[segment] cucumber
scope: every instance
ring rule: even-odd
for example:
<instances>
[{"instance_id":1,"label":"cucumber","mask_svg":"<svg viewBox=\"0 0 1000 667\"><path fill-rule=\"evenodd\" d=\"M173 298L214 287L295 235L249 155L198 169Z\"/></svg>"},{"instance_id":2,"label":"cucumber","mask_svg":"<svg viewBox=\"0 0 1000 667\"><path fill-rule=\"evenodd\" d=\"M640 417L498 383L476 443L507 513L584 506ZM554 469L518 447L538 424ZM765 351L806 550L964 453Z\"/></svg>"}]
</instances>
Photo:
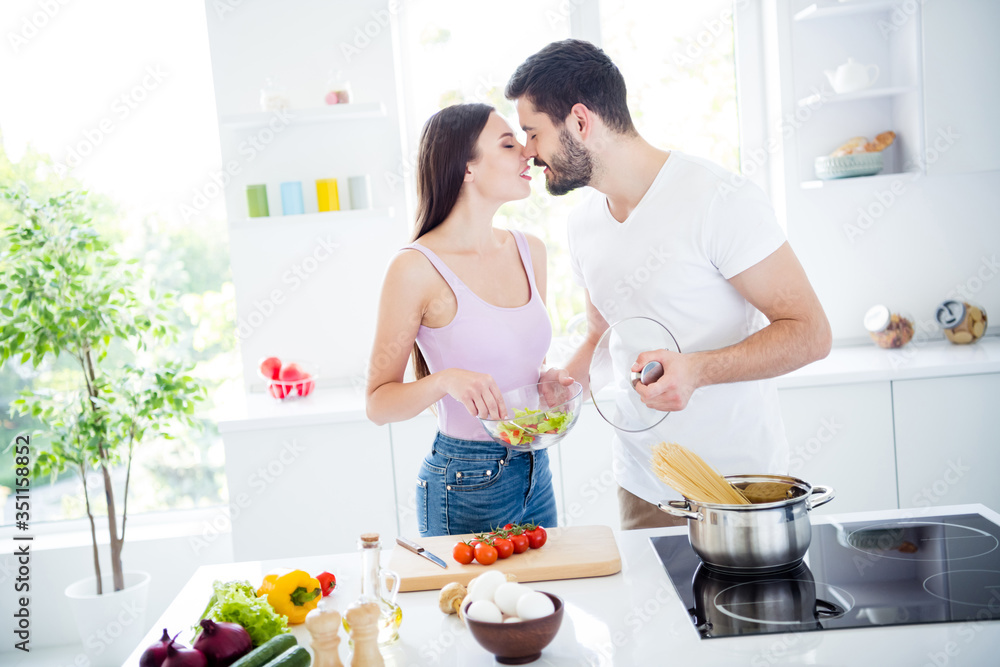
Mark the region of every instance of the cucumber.
<instances>
[{"instance_id":1,"label":"cucumber","mask_svg":"<svg viewBox=\"0 0 1000 667\"><path fill-rule=\"evenodd\" d=\"M242 657L230 666L233 667L262 667L267 664L273 659L292 647L297 646L297 641L294 635L290 633L284 633L274 637Z\"/></svg>"},{"instance_id":2,"label":"cucumber","mask_svg":"<svg viewBox=\"0 0 1000 667\"><path fill-rule=\"evenodd\" d=\"M283 653L266 665L266 667L307 667L311 665L312 659L310 654L303 646L294 646Z\"/></svg>"}]
</instances>

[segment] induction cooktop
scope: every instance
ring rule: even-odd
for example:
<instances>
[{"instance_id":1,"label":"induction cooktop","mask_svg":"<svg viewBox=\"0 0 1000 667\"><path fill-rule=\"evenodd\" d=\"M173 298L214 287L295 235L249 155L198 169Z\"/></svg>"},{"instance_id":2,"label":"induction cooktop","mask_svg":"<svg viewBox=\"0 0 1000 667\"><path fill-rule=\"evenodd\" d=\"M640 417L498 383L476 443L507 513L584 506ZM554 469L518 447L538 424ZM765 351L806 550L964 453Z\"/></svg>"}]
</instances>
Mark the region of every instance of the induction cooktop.
<instances>
[{"instance_id":1,"label":"induction cooktop","mask_svg":"<svg viewBox=\"0 0 1000 667\"><path fill-rule=\"evenodd\" d=\"M1000 620L1000 526L977 513L904 519L813 525L811 544L802 564L783 572L755 576L716 572L705 567L693 550L686 534L649 538L701 638L944 622L984 622Z\"/></svg>"}]
</instances>

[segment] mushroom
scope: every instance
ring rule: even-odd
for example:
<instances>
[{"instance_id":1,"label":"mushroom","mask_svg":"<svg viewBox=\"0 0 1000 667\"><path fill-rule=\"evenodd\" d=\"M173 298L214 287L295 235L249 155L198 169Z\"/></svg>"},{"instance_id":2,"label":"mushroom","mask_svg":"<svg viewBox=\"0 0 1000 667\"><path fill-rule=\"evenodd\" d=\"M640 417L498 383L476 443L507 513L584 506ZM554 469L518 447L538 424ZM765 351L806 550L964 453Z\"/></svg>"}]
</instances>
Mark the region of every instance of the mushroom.
<instances>
[{"instance_id":1,"label":"mushroom","mask_svg":"<svg viewBox=\"0 0 1000 667\"><path fill-rule=\"evenodd\" d=\"M460 608L467 594L467 588L458 582L451 582L441 589L439 597L439 607L441 611L447 614L451 614L458 613L461 618Z\"/></svg>"}]
</instances>

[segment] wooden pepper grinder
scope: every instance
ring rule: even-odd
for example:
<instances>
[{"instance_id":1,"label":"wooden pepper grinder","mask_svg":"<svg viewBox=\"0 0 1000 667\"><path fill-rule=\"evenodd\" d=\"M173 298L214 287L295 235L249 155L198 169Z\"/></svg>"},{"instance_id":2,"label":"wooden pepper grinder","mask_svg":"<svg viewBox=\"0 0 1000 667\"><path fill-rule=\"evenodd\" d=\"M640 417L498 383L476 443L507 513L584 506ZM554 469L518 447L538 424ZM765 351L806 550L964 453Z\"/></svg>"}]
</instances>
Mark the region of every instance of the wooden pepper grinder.
<instances>
[{"instance_id":1,"label":"wooden pepper grinder","mask_svg":"<svg viewBox=\"0 0 1000 667\"><path fill-rule=\"evenodd\" d=\"M311 637L311 646L314 654L313 667L344 667L339 656L341 614L335 610L327 610L319 608L311 610L306 618L305 623Z\"/></svg>"},{"instance_id":2,"label":"wooden pepper grinder","mask_svg":"<svg viewBox=\"0 0 1000 667\"><path fill-rule=\"evenodd\" d=\"M351 667L384 667L384 661L378 647L378 624L380 613L380 609L377 603L366 603L346 610L346 619L351 629L350 634L354 647L354 651L351 661Z\"/></svg>"}]
</instances>

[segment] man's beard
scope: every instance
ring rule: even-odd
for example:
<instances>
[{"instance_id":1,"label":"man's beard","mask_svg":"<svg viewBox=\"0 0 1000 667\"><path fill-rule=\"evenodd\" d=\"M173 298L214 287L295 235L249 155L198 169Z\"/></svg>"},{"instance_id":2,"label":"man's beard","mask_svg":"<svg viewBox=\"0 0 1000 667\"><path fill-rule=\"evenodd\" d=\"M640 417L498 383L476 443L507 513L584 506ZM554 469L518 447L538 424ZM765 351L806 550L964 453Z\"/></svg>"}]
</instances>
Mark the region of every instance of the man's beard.
<instances>
[{"instance_id":1,"label":"man's beard","mask_svg":"<svg viewBox=\"0 0 1000 667\"><path fill-rule=\"evenodd\" d=\"M549 193L555 196L564 195L580 187L587 186L592 179L594 168L593 158L587 148L573 137L566 129L562 128L559 135L562 152L553 156L551 163L543 163L550 167L546 182L546 188Z\"/></svg>"}]
</instances>

